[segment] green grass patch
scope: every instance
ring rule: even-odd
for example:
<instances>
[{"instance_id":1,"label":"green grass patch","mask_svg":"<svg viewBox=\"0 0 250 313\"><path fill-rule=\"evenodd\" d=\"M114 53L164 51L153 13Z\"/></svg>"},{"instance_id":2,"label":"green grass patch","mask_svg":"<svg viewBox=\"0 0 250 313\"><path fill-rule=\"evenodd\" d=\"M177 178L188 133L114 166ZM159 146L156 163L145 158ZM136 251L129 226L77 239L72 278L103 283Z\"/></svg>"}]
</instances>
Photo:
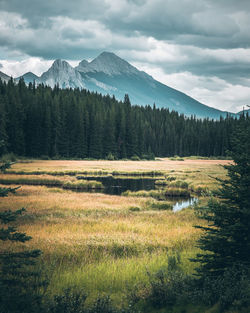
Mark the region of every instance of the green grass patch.
<instances>
[{"instance_id":1,"label":"green grass patch","mask_svg":"<svg viewBox=\"0 0 250 313\"><path fill-rule=\"evenodd\" d=\"M23 177L17 178L13 178L10 177L6 178L0 178L0 184L7 185L13 184L20 185L32 185L45 186L60 187L64 189L75 190L101 189L104 188L101 182L95 181L89 181L85 180L77 181L65 181L53 178L21 178Z\"/></svg>"}]
</instances>

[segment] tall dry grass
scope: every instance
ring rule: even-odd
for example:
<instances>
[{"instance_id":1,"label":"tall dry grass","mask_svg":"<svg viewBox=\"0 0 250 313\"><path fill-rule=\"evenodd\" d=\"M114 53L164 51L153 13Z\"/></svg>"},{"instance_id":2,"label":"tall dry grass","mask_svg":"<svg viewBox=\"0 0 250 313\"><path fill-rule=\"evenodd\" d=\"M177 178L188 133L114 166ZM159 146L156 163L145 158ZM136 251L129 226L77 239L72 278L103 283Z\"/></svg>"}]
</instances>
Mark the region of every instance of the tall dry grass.
<instances>
[{"instance_id":1,"label":"tall dry grass","mask_svg":"<svg viewBox=\"0 0 250 313\"><path fill-rule=\"evenodd\" d=\"M147 282L146 270L155 271L166 262L166 253L172 251L181 251L182 255L194 255L196 250L195 245L200 233L193 225L200 223L192 209L186 209L175 214L170 210L163 210L157 201L152 199L150 192L138 192L137 196L115 196L98 193L75 192L56 187L50 188L39 186L39 179L58 180L62 184L67 181L76 182L75 176L28 175L6 174L0 177L7 180L16 179L16 183L30 179L38 180L36 186L23 185L16 193L0 200L0 210L26 208L27 212L19 220L16 226L34 238L26 244L28 248L40 248L43 252L42 261L51 278L49 289L51 295L65 287L73 285L77 288L83 286L89 293L110 292L116 297L123 292L125 286L130 286L138 280ZM201 160L171 161L164 159L160 161L139 161L35 161L31 163L14 164L13 169L18 172L45 171L49 173L55 171L102 171L108 173L113 171L122 172L163 172L168 185L172 188L178 183L193 188L203 187L211 190L216 188L216 181L210 177L222 177L226 174L220 164L228 161ZM186 257L185 265L188 271L193 269Z\"/></svg>"}]
</instances>

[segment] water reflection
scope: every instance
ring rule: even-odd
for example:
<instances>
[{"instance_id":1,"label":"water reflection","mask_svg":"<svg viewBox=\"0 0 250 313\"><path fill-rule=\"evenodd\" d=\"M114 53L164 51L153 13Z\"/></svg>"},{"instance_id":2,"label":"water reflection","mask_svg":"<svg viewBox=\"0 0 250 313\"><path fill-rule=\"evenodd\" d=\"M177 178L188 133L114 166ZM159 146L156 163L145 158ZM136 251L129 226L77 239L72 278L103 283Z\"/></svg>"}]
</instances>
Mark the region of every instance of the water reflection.
<instances>
[{"instance_id":1,"label":"water reflection","mask_svg":"<svg viewBox=\"0 0 250 313\"><path fill-rule=\"evenodd\" d=\"M198 199L196 198L190 198L190 199L179 201L173 205L173 212L177 212L183 209L189 207L187 206L191 206L198 202Z\"/></svg>"},{"instance_id":2,"label":"water reflection","mask_svg":"<svg viewBox=\"0 0 250 313\"><path fill-rule=\"evenodd\" d=\"M112 176L78 176L77 179L82 180L80 179L87 180L93 180L102 182L104 189L97 190L93 190L92 192L99 192L112 195L120 195L124 192L128 190L133 191L148 190L152 190L157 189L155 183L156 178L146 178L142 177L138 178L115 178ZM173 202L173 212L177 212L189 206L193 205L198 202L198 199L196 198L183 199L170 197L162 197L165 199L157 199L160 200L167 200Z\"/></svg>"},{"instance_id":3,"label":"water reflection","mask_svg":"<svg viewBox=\"0 0 250 313\"><path fill-rule=\"evenodd\" d=\"M92 180L103 182L102 183L104 187L105 188L99 191L106 194L116 195L120 195L124 192L128 190L132 191L147 190L151 190L155 189L155 178L115 178L112 176L78 176L77 179Z\"/></svg>"}]
</instances>

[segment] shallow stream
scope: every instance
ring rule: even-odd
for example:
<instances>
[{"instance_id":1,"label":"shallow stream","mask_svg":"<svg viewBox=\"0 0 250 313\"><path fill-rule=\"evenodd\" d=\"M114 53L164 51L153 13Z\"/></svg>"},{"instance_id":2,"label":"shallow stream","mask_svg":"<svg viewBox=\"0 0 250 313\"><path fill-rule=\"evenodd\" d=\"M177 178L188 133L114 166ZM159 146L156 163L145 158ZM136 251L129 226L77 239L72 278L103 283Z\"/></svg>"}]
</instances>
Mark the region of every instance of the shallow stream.
<instances>
[{"instance_id":1,"label":"shallow stream","mask_svg":"<svg viewBox=\"0 0 250 313\"><path fill-rule=\"evenodd\" d=\"M115 178L111 176L78 176L77 179L82 180L80 179L87 180L93 180L102 182L104 188L98 191L106 194L115 195L120 195L124 192L128 190L133 191L148 190L152 190L157 189L155 182L158 178L142 178L144 177L136 178ZM198 199L193 197L187 198L178 198L168 197L165 199L173 204L173 212L177 212L185 208L198 202Z\"/></svg>"}]
</instances>

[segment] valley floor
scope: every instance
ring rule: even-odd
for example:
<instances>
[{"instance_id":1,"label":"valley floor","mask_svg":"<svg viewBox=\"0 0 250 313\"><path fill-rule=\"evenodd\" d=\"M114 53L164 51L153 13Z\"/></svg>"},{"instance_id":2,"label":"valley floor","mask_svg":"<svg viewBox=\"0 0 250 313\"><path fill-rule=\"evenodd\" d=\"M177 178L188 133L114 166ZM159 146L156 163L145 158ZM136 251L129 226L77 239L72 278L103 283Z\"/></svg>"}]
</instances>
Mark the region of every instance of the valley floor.
<instances>
[{"instance_id":1,"label":"valley floor","mask_svg":"<svg viewBox=\"0 0 250 313\"><path fill-rule=\"evenodd\" d=\"M167 189L176 190L185 190L199 198L198 205L202 205L206 202L211 191L216 190L217 186L215 179L225 177L225 169L221 166L231 161L213 160L185 159L181 161L166 159L160 159L153 161L52 161L32 160L14 164L10 170L0 176L0 184L22 187L15 194L1 199L0 210L26 208L27 212L18 220L18 229L33 237L26 245L30 248L37 248L43 250L42 263L51 280L47 292L49 296L62 292L64 288L71 287L81 289L90 296L89 302L100 294L109 294L118 305L126 301L126 295L138 284L148 284L149 273L154 273L166 265L168 255L178 253L181 257L184 271L191 274L194 270L194 265L188 260L197 253L196 242L201 232L192 226L202 224L191 207L175 213L171 209L171 199L157 197L164 194ZM161 180L162 186L151 193L129 192L119 196L103 194L93 187L92 193L87 190L70 190L62 188L63 184L77 185L76 177L78 174L91 175L115 175L121 177L150 176ZM7 243L4 248L8 249Z\"/></svg>"}]
</instances>

